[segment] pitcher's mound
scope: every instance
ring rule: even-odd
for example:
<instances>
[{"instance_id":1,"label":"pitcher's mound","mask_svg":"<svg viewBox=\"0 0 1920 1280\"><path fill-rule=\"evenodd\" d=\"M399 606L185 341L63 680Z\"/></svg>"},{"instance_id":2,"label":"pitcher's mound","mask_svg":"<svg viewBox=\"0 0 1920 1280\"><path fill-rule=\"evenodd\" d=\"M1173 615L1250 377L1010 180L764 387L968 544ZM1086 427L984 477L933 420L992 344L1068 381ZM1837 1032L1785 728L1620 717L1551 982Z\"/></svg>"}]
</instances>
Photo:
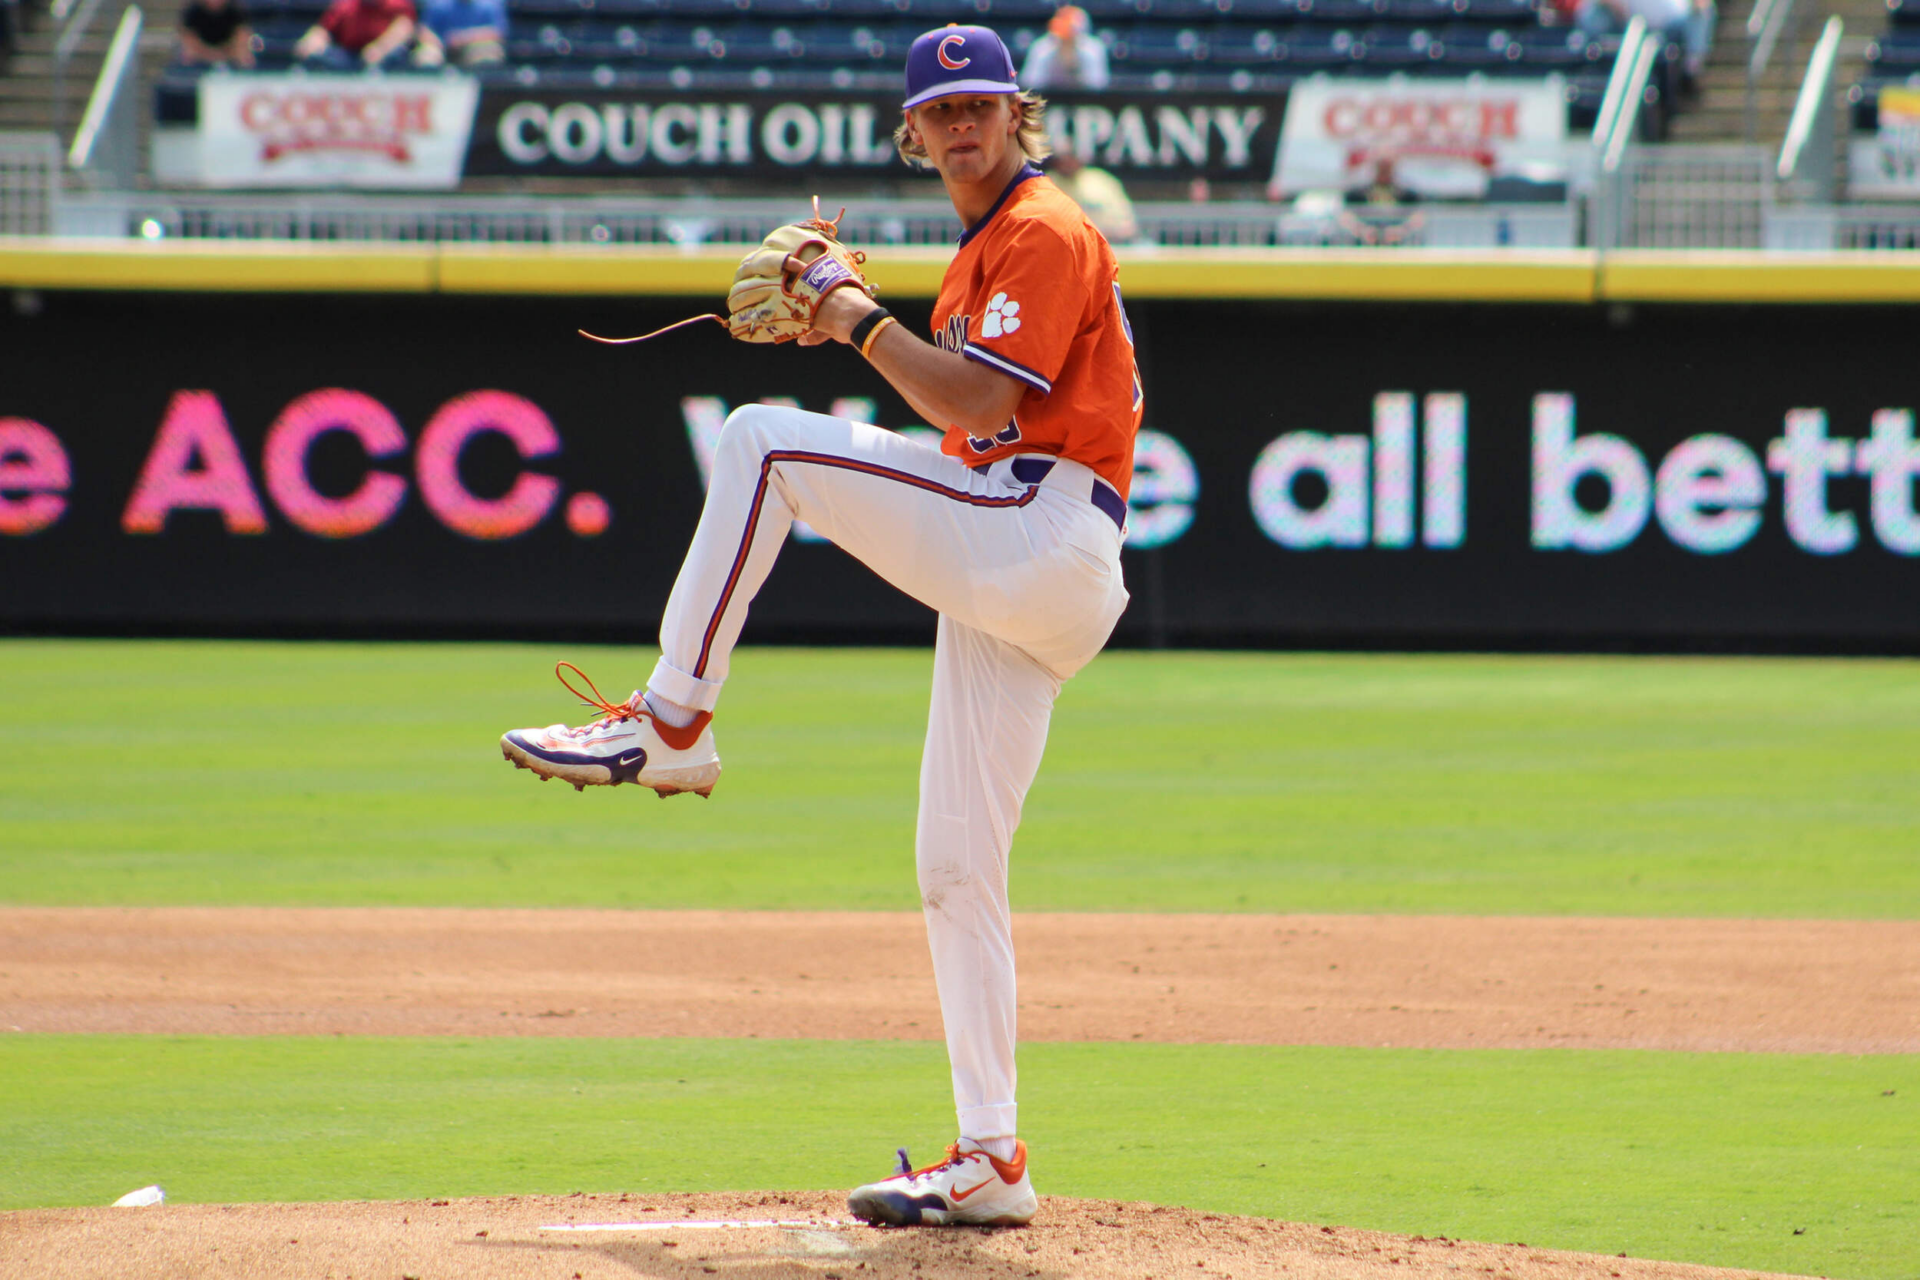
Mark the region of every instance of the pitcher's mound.
<instances>
[{"instance_id":1,"label":"pitcher's mound","mask_svg":"<svg viewBox=\"0 0 1920 1280\"><path fill-rule=\"evenodd\" d=\"M528 1277L543 1280L633 1280L637 1277L751 1280L944 1280L948 1277L1172 1278L1219 1277L1329 1280L1746 1280L1761 1273L1287 1223L1142 1204L1045 1197L1036 1223L1024 1229L876 1229L850 1222L841 1192L479 1198L433 1201L215 1205L33 1210L0 1214L0 1247L10 1277L116 1280L129 1276L278 1278L285 1280L466 1280Z\"/></svg>"}]
</instances>

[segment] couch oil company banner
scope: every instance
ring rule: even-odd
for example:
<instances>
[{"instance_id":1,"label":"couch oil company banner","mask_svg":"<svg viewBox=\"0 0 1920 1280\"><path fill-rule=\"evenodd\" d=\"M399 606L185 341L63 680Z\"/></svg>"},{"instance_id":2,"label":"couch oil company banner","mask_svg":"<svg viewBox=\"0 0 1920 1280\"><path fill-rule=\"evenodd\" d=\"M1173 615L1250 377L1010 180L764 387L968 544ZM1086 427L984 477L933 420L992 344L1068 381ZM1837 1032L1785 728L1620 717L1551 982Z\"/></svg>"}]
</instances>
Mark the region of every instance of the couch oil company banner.
<instances>
[{"instance_id":1,"label":"couch oil company banner","mask_svg":"<svg viewBox=\"0 0 1920 1280\"><path fill-rule=\"evenodd\" d=\"M1130 301L1146 395L1146 425L1136 451L1125 568L1134 600L1117 633L1122 642L1847 647L1920 652L1920 384L1895 308L1316 304ZM643 331L685 316L710 300L243 297L54 293L38 314L0 313L0 341L11 356L0 407L0 624L21 627L472 634L565 632L647 641L700 511L712 453L733 407L782 402L938 439L867 365L844 347L748 349L703 326L634 351L588 344L575 330ZM802 528L751 610L749 636L881 640L930 636L928 612ZM925 304L899 302L902 321L925 331Z\"/></svg>"},{"instance_id":2,"label":"couch oil company banner","mask_svg":"<svg viewBox=\"0 0 1920 1280\"><path fill-rule=\"evenodd\" d=\"M208 74L198 82L198 123L190 137L155 147L156 175L163 181L215 187L271 188L322 187L435 189L456 187L460 181L478 96L477 82L458 74L327 75L289 74Z\"/></svg>"},{"instance_id":3,"label":"couch oil company banner","mask_svg":"<svg viewBox=\"0 0 1920 1280\"><path fill-rule=\"evenodd\" d=\"M1558 76L1537 80L1483 79L1365 79L1317 77L1296 85L1289 99L1272 181L1275 194L1294 195L1307 190L1346 189L1367 184L1388 165L1395 185L1427 197L1483 198L1490 178L1509 174L1560 180L1566 177L1566 111L1563 82Z\"/></svg>"},{"instance_id":4,"label":"couch oil company banner","mask_svg":"<svg viewBox=\"0 0 1920 1280\"><path fill-rule=\"evenodd\" d=\"M476 175L531 174L584 177L713 174L804 177L824 172L906 174L891 138L900 118L898 95L798 95L489 89L482 96L466 171ZM1058 142L1122 176L1266 180L1285 101L1232 95L1209 97L1168 94L1144 103L1121 99L1062 96L1049 102L1049 129Z\"/></svg>"}]
</instances>

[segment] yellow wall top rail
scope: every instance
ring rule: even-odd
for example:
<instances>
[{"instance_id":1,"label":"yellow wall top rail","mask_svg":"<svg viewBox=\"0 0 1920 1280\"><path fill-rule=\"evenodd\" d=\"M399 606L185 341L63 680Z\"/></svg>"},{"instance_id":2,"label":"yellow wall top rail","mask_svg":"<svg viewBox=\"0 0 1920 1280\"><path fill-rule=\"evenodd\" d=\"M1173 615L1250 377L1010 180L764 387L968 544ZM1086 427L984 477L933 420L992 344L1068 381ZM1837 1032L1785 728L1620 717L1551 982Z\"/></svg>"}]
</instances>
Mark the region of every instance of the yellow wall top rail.
<instances>
[{"instance_id":1,"label":"yellow wall top rail","mask_svg":"<svg viewBox=\"0 0 1920 1280\"><path fill-rule=\"evenodd\" d=\"M1386 249L1360 250L1125 247L1120 252L1123 287L1130 298L1197 299L1512 302L1887 303L1920 301L1920 251L1801 254L1690 250L1591 251ZM0 237L0 288L113 291L438 293L484 295L721 297L742 251L741 247L446 245L218 240L137 241ZM944 249L872 250L868 268L884 297L931 298L951 253Z\"/></svg>"}]
</instances>

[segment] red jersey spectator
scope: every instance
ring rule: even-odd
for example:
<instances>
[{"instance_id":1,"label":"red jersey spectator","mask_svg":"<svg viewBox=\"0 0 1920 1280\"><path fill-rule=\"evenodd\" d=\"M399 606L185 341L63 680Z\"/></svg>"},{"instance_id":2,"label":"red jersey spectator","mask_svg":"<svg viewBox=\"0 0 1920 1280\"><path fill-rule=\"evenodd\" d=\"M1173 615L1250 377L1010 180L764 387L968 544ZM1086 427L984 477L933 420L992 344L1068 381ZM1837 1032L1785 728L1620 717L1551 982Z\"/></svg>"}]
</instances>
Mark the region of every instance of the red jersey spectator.
<instances>
[{"instance_id":1,"label":"red jersey spectator","mask_svg":"<svg viewBox=\"0 0 1920 1280\"><path fill-rule=\"evenodd\" d=\"M416 10L411 0L334 0L315 26L309 29L295 46L294 57L303 62L344 71L359 65L375 68L410 42L415 30Z\"/></svg>"}]
</instances>

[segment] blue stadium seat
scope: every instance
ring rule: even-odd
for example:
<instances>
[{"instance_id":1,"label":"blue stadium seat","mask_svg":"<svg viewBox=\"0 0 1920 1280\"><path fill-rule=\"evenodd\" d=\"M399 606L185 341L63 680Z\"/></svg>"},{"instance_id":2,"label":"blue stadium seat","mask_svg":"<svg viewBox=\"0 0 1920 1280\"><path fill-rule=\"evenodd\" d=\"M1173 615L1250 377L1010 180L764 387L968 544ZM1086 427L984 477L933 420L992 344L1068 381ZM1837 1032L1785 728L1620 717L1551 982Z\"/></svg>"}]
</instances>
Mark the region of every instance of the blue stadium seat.
<instances>
[{"instance_id":1,"label":"blue stadium seat","mask_svg":"<svg viewBox=\"0 0 1920 1280\"><path fill-rule=\"evenodd\" d=\"M1521 49L1521 57L1517 60L1529 75L1556 70L1565 71L1584 67L1590 62L1598 60L1603 55L1592 36L1577 28L1559 27L1528 27L1512 33Z\"/></svg>"},{"instance_id":2,"label":"blue stadium seat","mask_svg":"<svg viewBox=\"0 0 1920 1280\"><path fill-rule=\"evenodd\" d=\"M1365 59L1366 52L1364 43L1355 32L1347 29L1329 29L1303 25L1294 28L1289 41L1289 61L1302 72L1318 70L1344 70Z\"/></svg>"},{"instance_id":3,"label":"blue stadium seat","mask_svg":"<svg viewBox=\"0 0 1920 1280\"><path fill-rule=\"evenodd\" d=\"M901 17L912 11L912 5L906 0L863 0L836 0L832 7L832 14L839 19L867 19L890 20Z\"/></svg>"},{"instance_id":4,"label":"blue stadium seat","mask_svg":"<svg viewBox=\"0 0 1920 1280\"><path fill-rule=\"evenodd\" d=\"M870 27L836 23L817 23L805 28L805 41L809 56L822 65L861 64L884 57L885 43L876 40Z\"/></svg>"},{"instance_id":5,"label":"blue stadium seat","mask_svg":"<svg viewBox=\"0 0 1920 1280\"><path fill-rule=\"evenodd\" d=\"M1904 76L1920 69L1920 28L1903 29L1895 27L1868 44L1866 55L1870 75L1885 76Z\"/></svg>"},{"instance_id":6,"label":"blue stadium seat","mask_svg":"<svg viewBox=\"0 0 1920 1280\"><path fill-rule=\"evenodd\" d=\"M1152 0L1151 6L1144 14L1154 20L1186 24L1210 23L1221 17L1221 9L1216 0Z\"/></svg>"},{"instance_id":7,"label":"blue stadium seat","mask_svg":"<svg viewBox=\"0 0 1920 1280\"><path fill-rule=\"evenodd\" d=\"M1287 28L1238 24L1217 23L1208 31L1209 60L1219 67L1257 67L1286 61L1289 56Z\"/></svg>"},{"instance_id":8,"label":"blue stadium seat","mask_svg":"<svg viewBox=\"0 0 1920 1280\"><path fill-rule=\"evenodd\" d=\"M1920 26L1920 0L1886 0L1892 26L1896 28L1914 26Z\"/></svg>"},{"instance_id":9,"label":"blue stadium seat","mask_svg":"<svg viewBox=\"0 0 1920 1280\"><path fill-rule=\"evenodd\" d=\"M1301 0L1222 0L1221 8L1224 15L1236 21L1264 24L1291 23L1299 17Z\"/></svg>"},{"instance_id":10,"label":"blue stadium seat","mask_svg":"<svg viewBox=\"0 0 1920 1280\"><path fill-rule=\"evenodd\" d=\"M1540 0L1456 0L1455 11L1459 18L1467 21L1506 25L1516 27L1538 25Z\"/></svg>"},{"instance_id":11,"label":"blue stadium seat","mask_svg":"<svg viewBox=\"0 0 1920 1280\"><path fill-rule=\"evenodd\" d=\"M1440 27L1452 21L1456 16L1455 0L1388 0L1387 17L1392 22L1430 28Z\"/></svg>"},{"instance_id":12,"label":"blue stadium seat","mask_svg":"<svg viewBox=\"0 0 1920 1280\"><path fill-rule=\"evenodd\" d=\"M1004 25L1011 23L1027 23L1044 25L1058 6L1051 0L989 0L986 17L1005 36Z\"/></svg>"},{"instance_id":13,"label":"blue stadium seat","mask_svg":"<svg viewBox=\"0 0 1920 1280\"><path fill-rule=\"evenodd\" d=\"M1395 24L1370 26L1364 33L1367 63L1376 70L1424 70L1445 56L1445 45L1426 29Z\"/></svg>"},{"instance_id":14,"label":"blue stadium seat","mask_svg":"<svg viewBox=\"0 0 1920 1280\"><path fill-rule=\"evenodd\" d=\"M1150 67L1164 67L1175 68L1206 60L1208 51L1206 38L1200 29L1142 24L1119 33L1110 51L1110 62L1128 64L1131 68Z\"/></svg>"},{"instance_id":15,"label":"blue stadium seat","mask_svg":"<svg viewBox=\"0 0 1920 1280\"><path fill-rule=\"evenodd\" d=\"M1301 21L1338 26L1356 26L1370 24L1386 16L1390 0L1300 0L1299 17Z\"/></svg>"},{"instance_id":16,"label":"blue stadium seat","mask_svg":"<svg viewBox=\"0 0 1920 1280\"><path fill-rule=\"evenodd\" d=\"M714 48L717 38L716 25L674 20L655 23L644 29L648 46L647 56L653 61L699 63L725 56L723 47L717 53Z\"/></svg>"},{"instance_id":17,"label":"blue stadium seat","mask_svg":"<svg viewBox=\"0 0 1920 1280\"><path fill-rule=\"evenodd\" d=\"M1152 8L1152 0L1079 0L1080 5L1088 14L1096 28L1119 22L1130 22L1148 13Z\"/></svg>"},{"instance_id":18,"label":"blue stadium seat","mask_svg":"<svg viewBox=\"0 0 1920 1280\"><path fill-rule=\"evenodd\" d=\"M1505 27L1481 26L1457 21L1441 30L1441 38L1445 47L1445 59L1449 66L1462 71L1499 71L1520 62L1524 55L1524 48Z\"/></svg>"}]
</instances>

